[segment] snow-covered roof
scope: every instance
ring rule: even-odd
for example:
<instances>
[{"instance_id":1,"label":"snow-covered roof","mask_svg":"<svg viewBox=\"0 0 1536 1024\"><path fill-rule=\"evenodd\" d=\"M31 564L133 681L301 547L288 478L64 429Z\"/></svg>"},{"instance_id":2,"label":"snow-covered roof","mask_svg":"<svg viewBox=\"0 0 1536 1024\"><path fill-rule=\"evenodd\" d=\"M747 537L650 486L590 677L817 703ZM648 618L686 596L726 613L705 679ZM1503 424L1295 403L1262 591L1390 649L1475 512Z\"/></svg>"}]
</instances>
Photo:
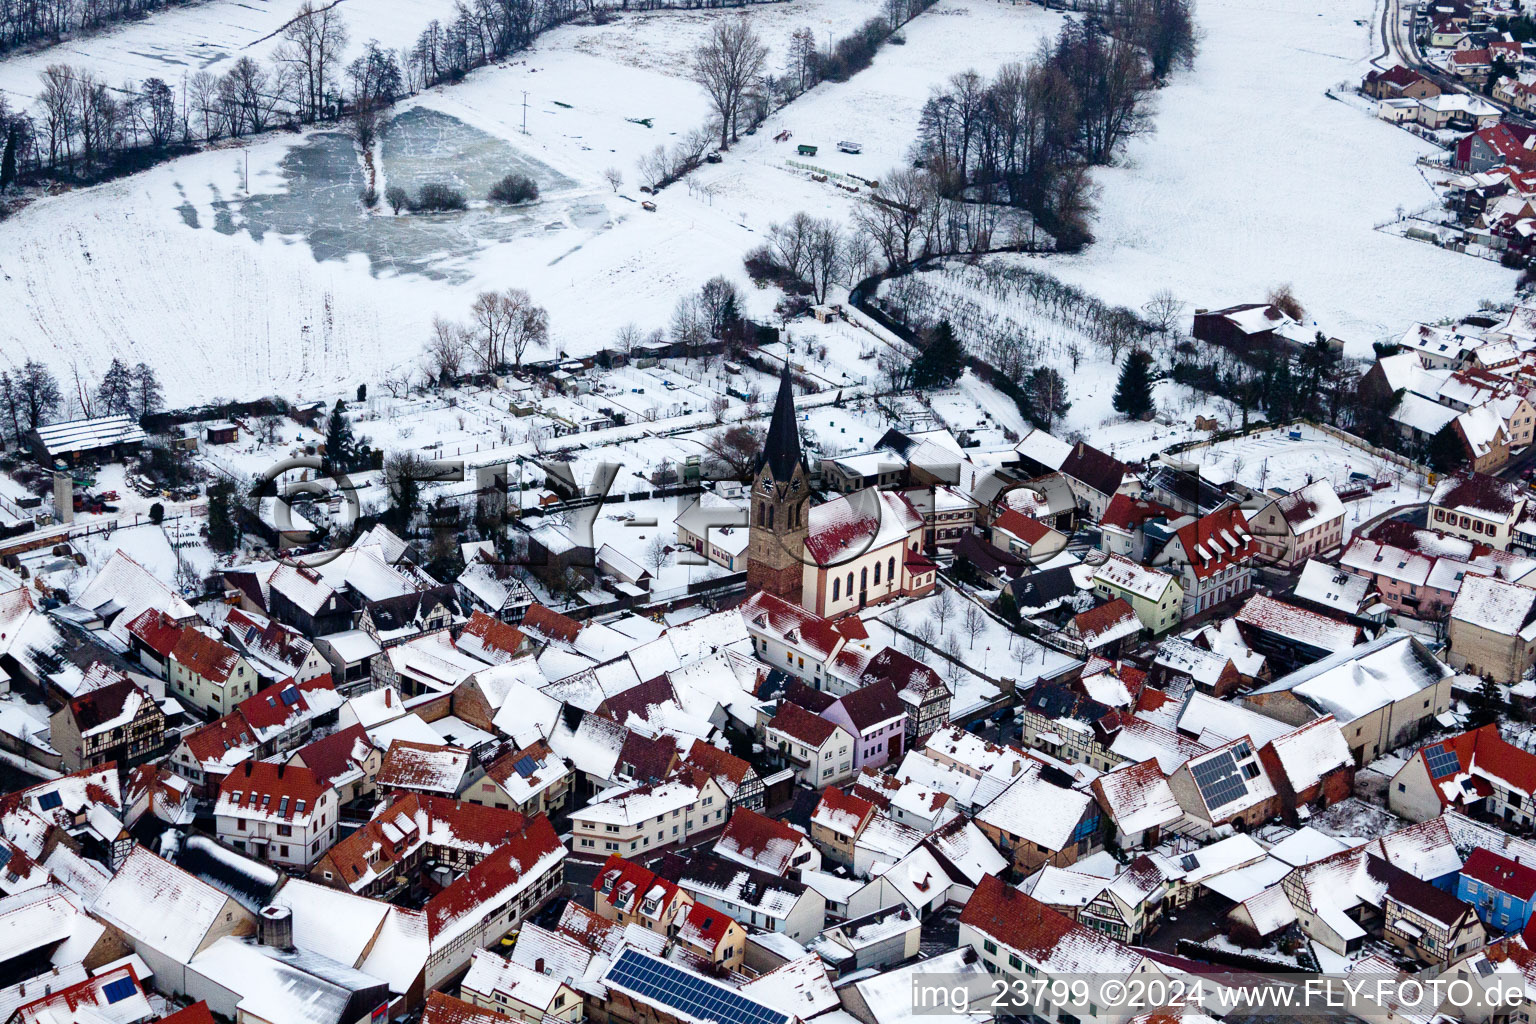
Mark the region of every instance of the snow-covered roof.
<instances>
[{"instance_id":1,"label":"snow-covered roof","mask_svg":"<svg viewBox=\"0 0 1536 1024\"><path fill-rule=\"evenodd\" d=\"M1132 835L1178 820L1182 811L1157 761L1152 759L1136 764L1126 764L1099 777L1093 784L1122 833Z\"/></svg>"},{"instance_id":2,"label":"snow-covered roof","mask_svg":"<svg viewBox=\"0 0 1536 1024\"><path fill-rule=\"evenodd\" d=\"M1307 559L1293 592L1296 598L1350 615L1358 613L1371 589L1370 577L1329 565L1316 559Z\"/></svg>"},{"instance_id":3,"label":"snow-covered roof","mask_svg":"<svg viewBox=\"0 0 1536 1024\"><path fill-rule=\"evenodd\" d=\"M1345 513L1344 506L1327 479L1319 479L1274 501L1294 535L1299 536L1335 520L1341 520Z\"/></svg>"},{"instance_id":4,"label":"snow-covered roof","mask_svg":"<svg viewBox=\"0 0 1536 1024\"><path fill-rule=\"evenodd\" d=\"M1153 602L1160 601L1167 589L1176 582L1172 575L1140 564L1115 553L1110 553L1105 560L1093 573L1094 582L1102 583L1118 591L1123 591Z\"/></svg>"},{"instance_id":5,"label":"snow-covered roof","mask_svg":"<svg viewBox=\"0 0 1536 1024\"><path fill-rule=\"evenodd\" d=\"M135 845L90 910L125 933L132 941L143 944L176 962L187 965L208 933L216 924L231 898L141 847Z\"/></svg>"},{"instance_id":6,"label":"snow-covered roof","mask_svg":"<svg viewBox=\"0 0 1536 1024\"><path fill-rule=\"evenodd\" d=\"M1061 851L1075 842L1078 828L1095 801L1085 793L1053 784L1042 776L1042 766L1032 762L1022 775L974 817L978 823L991 826L1052 851Z\"/></svg>"},{"instance_id":7,"label":"snow-covered roof","mask_svg":"<svg viewBox=\"0 0 1536 1024\"><path fill-rule=\"evenodd\" d=\"M67 421L36 427L36 434L51 459L60 455L144 442L148 437L132 415L119 415Z\"/></svg>"},{"instance_id":8,"label":"snow-covered roof","mask_svg":"<svg viewBox=\"0 0 1536 1024\"><path fill-rule=\"evenodd\" d=\"M1334 654L1258 689L1257 694L1290 691L1325 713L1332 713L1341 724L1346 724L1387 705L1415 695L1450 675L1450 670L1421 647L1407 634L1393 630L1357 647Z\"/></svg>"},{"instance_id":9,"label":"snow-covered roof","mask_svg":"<svg viewBox=\"0 0 1536 1024\"><path fill-rule=\"evenodd\" d=\"M1536 589L1487 577L1472 575L1463 580L1451 610L1453 620L1506 636L1519 636L1524 639L1536 639Z\"/></svg>"}]
</instances>

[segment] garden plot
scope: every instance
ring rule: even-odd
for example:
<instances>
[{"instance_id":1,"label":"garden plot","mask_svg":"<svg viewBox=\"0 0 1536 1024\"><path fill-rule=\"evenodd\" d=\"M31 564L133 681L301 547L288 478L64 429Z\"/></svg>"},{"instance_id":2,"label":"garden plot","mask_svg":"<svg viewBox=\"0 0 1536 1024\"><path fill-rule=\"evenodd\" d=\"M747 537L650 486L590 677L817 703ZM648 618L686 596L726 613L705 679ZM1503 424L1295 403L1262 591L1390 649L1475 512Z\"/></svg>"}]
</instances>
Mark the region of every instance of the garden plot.
<instances>
[{"instance_id":1,"label":"garden plot","mask_svg":"<svg viewBox=\"0 0 1536 1024\"><path fill-rule=\"evenodd\" d=\"M1350 355L1370 357L1372 341L1399 334L1413 321L1460 315L1483 299L1508 300L1515 275L1493 263L1376 231L1373 226L1394 220L1398 209L1415 210L1439 201L1414 160L1439 151L1410 134L1323 94L1341 82L1355 87L1380 49L1380 6L1371 0L1278 0L1258 5L1240 0L1200 0L1195 13L1202 37L1196 66L1158 93L1154 133L1132 142L1120 167L1095 171L1101 194L1093 231L1098 240L1080 256L1049 261L1057 274L1112 302L1139 307L1161 288L1170 288L1192 308L1262 301L1271 287L1287 281L1320 327L1346 341Z\"/></svg>"},{"instance_id":2,"label":"garden plot","mask_svg":"<svg viewBox=\"0 0 1536 1024\"><path fill-rule=\"evenodd\" d=\"M1234 480L1253 489L1282 493L1291 492L1317 480L1327 480L1337 492L1360 486L1362 480L1387 481L1391 485L1356 501L1346 503L1346 526L1355 527L1391 509L1426 502L1431 492L1422 476L1306 425L1287 429L1266 430L1181 452L1174 458L1199 465L1202 475L1216 482Z\"/></svg>"},{"instance_id":3,"label":"garden plot","mask_svg":"<svg viewBox=\"0 0 1536 1024\"><path fill-rule=\"evenodd\" d=\"M990 339L1003 339L1010 351L1016 352L1025 370L1041 365L1054 368L1064 377L1069 410L1052 424L1052 432L1065 438L1079 433L1086 441L1126 462L1142 461L1175 444L1209 436L1193 427L1195 415L1217 416L1219 404L1214 398L1164 379L1153 389L1158 414L1151 421L1129 420L1112 408L1120 370L1114 351L1094 338L1075 302L1066 303L1066 311L1032 295L1011 272L1018 268L1036 271L1049 268L1044 260L998 257L978 266L950 261L904 279L882 283L880 298L919 330L946 319L971 353L986 361L992 358ZM967 373L958 386L976 402L997 424L1020 433L1029 428L1010 399Z\"/></svg>"}]
</instances>

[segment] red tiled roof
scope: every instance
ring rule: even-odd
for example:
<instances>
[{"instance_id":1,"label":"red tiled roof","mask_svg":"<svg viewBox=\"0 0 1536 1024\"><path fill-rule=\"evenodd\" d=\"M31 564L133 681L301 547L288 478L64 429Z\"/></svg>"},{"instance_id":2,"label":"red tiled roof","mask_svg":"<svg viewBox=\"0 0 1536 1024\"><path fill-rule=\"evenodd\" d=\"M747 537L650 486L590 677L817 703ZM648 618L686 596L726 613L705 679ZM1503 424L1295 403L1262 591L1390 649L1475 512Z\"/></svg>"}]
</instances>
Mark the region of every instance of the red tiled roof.
<instances>
[{"instance_id":1,"label":"red tiled roof","mask_svg":"<svg viewBox=\"0 0 1536 1024\"><path fill-rule=\"evenodd\" d=\"M449 788L456 788L468 768L469 754L464 749L444 744L434 744L395 739L386 752L376 782L381 789L389 789L394 787L445 791Z\"/></svg>"},{"instance_id":2,"label":"red tiled roof","mask_svg":"<svg viewBox=\"0 0 1536 1024\"><path fill-rule=\"evenodd\" d=\"M179 639L171 653L171 657L194 674L209 681L221 683L227 680L239 657L239 653L223 642L208 636L197 629L188 628L183 630Z\"/></svg>"},{"instance_id":3,"label":"red tiled roof","mask_svg":"<svg viewBox=\"0 0 1536 1024\"><path fill-rule=\"evenodd\" d=\"M519 650L527 640L524 633L516 627L478 610L473 613L463 629L463 634L477 638L483 647L511 654Z\"/></svg>"},{"instance_id":4,"label":"red tiled roof","mask_svg":"<svg viewBox=\"0 0 1536 1024\"><path fill-rule=\"evenodd\" d=\"M1231 506L1211 513L1179 529L1176 535L1196 577L1201 579L1224 570L1229 566L1245 562L1259 550L1258 541L1252 537L1245 517L1238 506Z\"/></svg>"},{"instance_id":5,"label":"red tiled roof","mask_svg":"<svg viewBox=\"0 0 1536 1024\"><path fill-rule=\"evenodd\" d=\"M160 1020L159 1024L214 1024L213 1018L205 1001L201 1000Z\"/></svg>"},{"instance_id":6,"label":"red tiled roof","mask_svg":"<svg viewBox=\"0 0 1536 1024\"><path fill-rule=\"evenodd\" d=\"M1455 771L1460 774L1472 774L1474 783L1480 783L1479 792L1470 798L1477 800L1493 791L1483 775L1502 780L1515 789L1524 792L1536 791L1536 756L1503 740L1496 723L1491 723L1478 729L1465 732L1438 743L1426 745L1415 754L1429 771L1429 762L1424 752L1442 746L1455 754L1458 765ZM1434 789L1443 804L1451 803L1441 786L1435 785Z\"/></svg>"},{"instance_id":7,"label":"red tiled roof","mask_svg":"<svg viewBox=\"0 0 1536 1024\"><path fill-rule=\"evenodd\" d=\"M1038 960L1045 960L1056 946L1079 926L1065 916L1025 893L1005 883L998 877L989 875L983 877L960 914L959 922Z\"/></svg>"},{"instance_id":8,"label":"red tiled roof","mask_svg":"<svg viewBox=\"0 0 1536 1024\"><path fill-rule=\"evenodd\" d=\"M781 702L776 715L768 722L768 728L781 732L814 749L819 749L833 734L837 725L786 700Z\"/></svg>"},{"instance_id":9,"label":"red tiled roof","mask_svg":"<svg viewBox=\"0 0 1536 1024\"><path fill-rule=\"evenodd\" d=\"M1011 508L1004 508L994 521L994 526L1031 545L1053 532L1049 527L1035 519Z\"/></svg>"},{"instance_id":10,"label":"red tiled roof","mask_svg":"<svg viewBox=\"0 0 1536 1024\"><path fill-rule=\"evenodd\" d=\"M573 643L580 631L582 625L575 620L554 611L536 602L526 610L520 626L522 632L545 641L556 641L566 644Z\"/></svg>"},{"instance_id":11,"label":"red tiled roof","mask_svg":"<svg viewBox=\"0 0 1536 1024\"><path fill-rule=\"evenodd\" d=\"M892 685L883 681L868 684L843 695L838 701L855 727L861 732L905 714L905 708Z\"/></svg>"},{"instance_id":12,"label":"red tiled roof","mask_svg":"<svg viewBox=\"0 0 1536 1024\"><path fill-rule=\"evenodd\" d=\"M474 912L489 913L493 902L518 881L542 859L564 848L547 818L541 814L530 820L523 830L471 868L466 874L428 901L425 907L429 934L433 938L455 922Z\"/></svg>"},{"instance_id":13,"label":"red tiled roof","mask_svg":"<svg viewBox=\"0 0 1536 1024\"><path fill-rule=\"evenodd\" d=\"M679 938L695 945L702 946L713 952L727 939L731 926L736 923L732 917L723 911L695 902L690 908L679 931Z\"/></svg>"},{"instance_id":14,"label":"red tiled roof","mask_svg":"<svg viewBox=\"0 0 1536 1024\"><path fill-rule=\"evenodd\" d=\"M183 738L195 758L203 762L220 760L231 748L243 746L250 747L256 745L256 739L245 720L237 711L224 716Z\"/></svg>"},{"instance_id":15,"label":"red tiled roof","mask_svg":"<svg viewBox=\"0 0 1536 1024\"><path fill-rule=\"evenodd\" d=\"M830 787L823 791L817 806L811 816L812 823L828 824L829 820L841 819L846 820L851 819L852 831L858 832L874 813L876 808L871 802L845 793L835 788Z\"/></svg>"},{"instance_id":16,"label":"red tiled roof","mask_svg":"<svg viewBox=\"0 0 1536 1024\"><path fill-rule=\"evenodd\" d=\"M133 682L125 678L120 681L85 693L73 699L68 706L72 716L81 730L87 730L121 715L130 697L135 694L142 694L147 702L149 697Z\"/></svg>"},{"instance_id":17,"label":"red tiled roof","mask_svg":"<svg viewBox=\"0 0 1536 1024\"><path fill-rule=\"evenodd\" d=\"M1135 612L1123 598L1117 598L1107 603L1074 616L1073 622L1081 639L1086 643L1090 644L1098 638L1122 626L1127 626L1130 620L1136 620Z\"/></svg>"},{"instance_id":18,"label":"red tiled roof","mask_svg":"<svg viewBox=\"0 0 1536 1024\"><path fill-rule=\"evenodd\" d=\"M308 768L297 765L284 765L247 760L241 767L229 773L220 785L217 813L228 814L243 812L292 821L300 816L299 804L304 804L304 815L312 814L329 787L320 782ZM237 804L234 796L237 792L240 796Z\"/></svg>"},{"instance_id":19,"label":"red tiled roof","mask_svg":"<svg viewBox=\"0 0 1536 1024\"><path fill-rule=\"evenodd\" d=\"M310 706L305 693L321 689L333 690L329 673L300 684L294 683L291 679L279 682L260 690L237 705L239 711L256 731L273 729L310 710Z\"/></svg>"},{"instance_id":20,"label":"red tiled roof","mask_svg":"<svg viewBox=\"0 0 1536 1024\"><path fill-rule=\"evenodd\" d=\"M154 651L163 658L169 656L176 646L184 630L176 621L157 608L148 608L132 621L127 628L130 635L138 638L145 646Z\"/></svg>"},{"instance_id":21,"label":"red tiled roof","mask_svg":"<svg viewBox=\"0 0 1536 1024\"><path fill-rule=\"evenodd\" d=\"M1150 519L1159 518L1171 519L1178 517L1178 511L1154 501L1134 498L1122 493L1117 493L1110 500L1100 521L1101 526L1112 527L1128 531Z\"/></svg>"},{"instance_id":22,"label":"red tiled roof","mask_svg":"<svg viewBox=\"0 0 1536 1024\"><path fill-rule=\"evenodd\" d=\"M774 861L776 852L784 863L762 863L763 869L781 872L789 867L788 860L805 835L786 823L766 816L745 807L738 807L732 814L724 830L716 843L716 847L728 846L743 858L754 861L763 859ZM776 843L777 847L772 852L769 847Z\"/></svg>"},{"instance_id":23,"label":"red tiled roof","mask_svg":"<svg viewBox=\"0 0 1536 1024\"><path fill-rule=\"evenodd\" d=\"M674 738L666 734L659 734L654 737L647 737L633 730L626 729L626 735L620 750L617 762L621 769L629 765L631 777L641 780L653 780L662 778L672 769L677 757L677 746Z\"/></svg>"},{"instance_id":24,"label":"red tiled roof","mask_svg":"<svg viewBox=\"0 0 1536 1024\"><path fill-rule=\"evenodd\" d=\"M625 912L635 912L646 895L658 885L663 892L658 900L656 916L661 916L673 899L683 892L675 883L656 874L648 868L611 853L592 880L594 900L601 900ZM606 885L608 892L602 891Z\"/></svg>"},{"instance_id":25,"label":"red tiled roof","mask_svg":"<svg viewBox=\"0 0 1536 1024\"><path fill-rule=\"evenodd\" d=\"M824 659L830 657L844 638L832 622L765 591L758 591L745 601L740 609L744 621L751 627L758 629L795 646L802 647Z\"/></svg>"},{"instance_id":26,"label":"red tiled roof","mask_svg":"<svg viewBox=\"0 0 1536 1024\"><path fill-rule=\"evenodd\" d=\"M1536 893L1536 869L1494 853L1479 846L1470 853L1460 874L1474 879L1523 901L1529 901Z\"/></svg>"},{"instance_id":27,"label":"red tiled roof","mask_svg":"<svg viewBox=\"0 0 1536 1024\"><path fill-rule=\"evenodd\" d=\"M302 746L294 753L322 781L329 784L352 768L352 753L360 742L365 749L374 749L362 725L358 723Z\"/></svg>"},{"instance_id":28,"label":"red tiled roof","mask_svg":"<svg viewBox=\"0 0 1536 1024\"><path fill-rule=\"evenodd\" d=\"M740 786L752 768L749 762L702 740L695 739L686 754L684 759L718 781L722 778L729 779L733 786Z\"/></svg>"},{"instance_id":29,"label":"red tiled roof","mask_svg":"<svg viewBox=\"0 0 1536 1024\"><path fill-rule=\"evenodd\" d=\"M428 996L421 1018L421 1024L506 1024L507 1017L456 998L439 991L431 991Z\"/></svg>"}]
</instances>

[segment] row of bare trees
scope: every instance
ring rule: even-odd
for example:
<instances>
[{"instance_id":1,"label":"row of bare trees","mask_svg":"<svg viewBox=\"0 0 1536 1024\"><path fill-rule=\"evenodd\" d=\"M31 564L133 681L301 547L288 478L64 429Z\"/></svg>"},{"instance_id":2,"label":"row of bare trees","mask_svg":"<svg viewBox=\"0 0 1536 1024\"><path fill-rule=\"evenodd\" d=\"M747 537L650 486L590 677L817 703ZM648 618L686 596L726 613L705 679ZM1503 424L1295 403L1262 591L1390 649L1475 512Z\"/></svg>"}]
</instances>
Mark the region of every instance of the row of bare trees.
<instances>
[{"instance_id":1,"label":"row of bare trees","mask_svg":"<svg viewBox=\"0 0 1536 1024\"><path fill-rule=\"evenodd\" d=\"M159 78L112 84L87 67L55 64L43 70L36 107L29 112L7 110L0 99L0 133L12 149L21 175L86 180L132 161L201 142L259 133L279 126L348 118L365 149L377 131L377 110L404 95L460 76L527 46L541 31L591 8L578 0L477 0L457 3L450 21L433 20L404 56L369 40L358 57L346 62L350 33L336 5L305 0L279 34L279 42L266 61L244 54L219 75L202 69L174 86Z\"/></svg>"},{"instance_id":2,"label":"row of bare trees","mask_svg":"<svg viewBox=\"0 0 1536 1024\"><path fill-rule=\"evenodd\" d=\"M169 0L0 0L0 52L28 44L46 41L56 43L71 35L94 30L122 21L140 18L169 5Z\"/></svg>"}]
</instances>

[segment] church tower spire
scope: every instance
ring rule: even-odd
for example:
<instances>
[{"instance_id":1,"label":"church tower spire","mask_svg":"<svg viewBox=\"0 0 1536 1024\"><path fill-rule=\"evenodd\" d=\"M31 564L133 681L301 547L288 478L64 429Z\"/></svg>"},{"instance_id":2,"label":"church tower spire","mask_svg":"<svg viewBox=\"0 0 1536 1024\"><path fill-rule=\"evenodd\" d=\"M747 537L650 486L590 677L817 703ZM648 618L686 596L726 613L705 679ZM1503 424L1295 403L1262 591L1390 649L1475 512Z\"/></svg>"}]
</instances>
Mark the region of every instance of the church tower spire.
<instances>
[{"instance_id":1,"label":"church tower spire","mask_svg":"<svg viewBox=\"0 0 1536 1024\"><path fill-rule=\"evenodd\" d=\"M750 515L747 594L763 590L797 604L801 602L809 505L808 469L801 446L794 404L790 369L786 360L766 440L756 463Z\"/></svg>"}]
</instances>

